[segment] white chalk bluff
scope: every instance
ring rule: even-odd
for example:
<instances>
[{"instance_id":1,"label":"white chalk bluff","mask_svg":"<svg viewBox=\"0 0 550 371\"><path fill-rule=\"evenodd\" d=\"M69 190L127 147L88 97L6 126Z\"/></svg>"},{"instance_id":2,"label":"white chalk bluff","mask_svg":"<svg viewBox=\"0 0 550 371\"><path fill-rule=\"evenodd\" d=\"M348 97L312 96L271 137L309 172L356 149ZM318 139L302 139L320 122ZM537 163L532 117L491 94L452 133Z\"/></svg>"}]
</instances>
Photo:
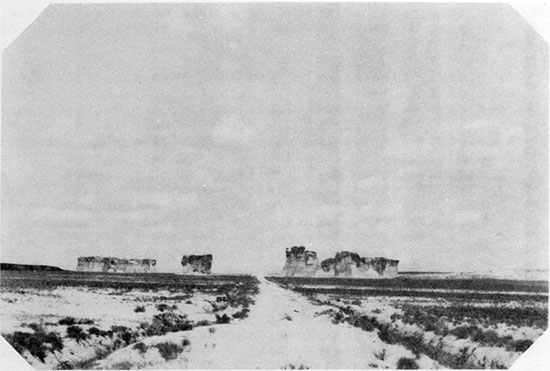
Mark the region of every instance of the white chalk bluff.
<instances>
[{"instance_id":1,"label":"white chalk bluff","mask_svg":"<svg viewBox=\"0 0 550 371\"><path fill-rule=\"evenodd\" d=\"M314 276L320 267L316 252L307 250L304 246L294 246L290 249L286 249L286 263L283 269L283 274L288 277L297 276Z\"/></svg>"},{"instance_id":2,"label":"white chalk bluff","mask_svg":"<svg viewBox=\"0 0 550 371\"><path fill-rule=\"evenodd\" d=\"M359 254L347 251L337 252L334 258L329 258L319 263L316 252L308 250L303 246L294 246L286 251L286 262L282 274L290 278L294 276L301 277L327 276L344 277L371 278L395 278L398 274L398 265L399 261L380 257L368 258L370 257L360 257Z\"/></svg>"},{"instance_id":3,"label":"white chalk bluff","mask_svg":"<svg viewBox=\"0 0 550 371\"><path fill-rule=\"evenodd\" d=\"M152 273L156 272L156 259L122 259L114 257L107 257L94 256L90 257L79 257L76 271L83 272L103 272L126 273Z\"/></svg>"},{"instance_id":4,"label":"white chalk bluff","mask_svg":"<svg viewBox=\"0 0 550 371\"><path fill-rule=\"evenodd\" d=\"M366 257L361 257L355 253L346 251L336 252L335 257L327 259L321 262L321 267L324 272L333 272L335 277L348 277L371 278L395 278L398 274L398 266L399 260L394 260L381 257L376 257L372 258Z\"/></svg>"}]
</instances>

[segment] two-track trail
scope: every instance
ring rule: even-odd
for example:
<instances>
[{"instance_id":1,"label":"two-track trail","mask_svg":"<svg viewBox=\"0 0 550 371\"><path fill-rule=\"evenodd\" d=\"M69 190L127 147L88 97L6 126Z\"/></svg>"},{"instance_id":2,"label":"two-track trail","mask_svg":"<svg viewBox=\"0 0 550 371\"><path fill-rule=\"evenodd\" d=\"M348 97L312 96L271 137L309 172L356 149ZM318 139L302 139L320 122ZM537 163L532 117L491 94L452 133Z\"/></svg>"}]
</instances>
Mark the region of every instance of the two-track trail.
<instances>
[{"instance_id":1,"label":"two-track trail","mask_svg":"<svg viewBox=\"0 0 550 371\"><path fill-rule=\"evenodd\" d=\"M259 277L260 291L256 298L256 303L250 309L249 318L226 325L215 326L215 332L206 328L198 329L186 334L191 341L191 349L185 356L184 367L194 369L277 369L285 367L305 367L317 369L340 369L395 368L397 362L400 357L413 357L411 352L399 345L390 345L382 342L375 332L367 332L346 324L334 325L327 316L317 314L330 307L319 306L312 304L304 297ZM419 361L421 368L437 368L437 364L423 355Z\"/></svg>"}]
</instances>

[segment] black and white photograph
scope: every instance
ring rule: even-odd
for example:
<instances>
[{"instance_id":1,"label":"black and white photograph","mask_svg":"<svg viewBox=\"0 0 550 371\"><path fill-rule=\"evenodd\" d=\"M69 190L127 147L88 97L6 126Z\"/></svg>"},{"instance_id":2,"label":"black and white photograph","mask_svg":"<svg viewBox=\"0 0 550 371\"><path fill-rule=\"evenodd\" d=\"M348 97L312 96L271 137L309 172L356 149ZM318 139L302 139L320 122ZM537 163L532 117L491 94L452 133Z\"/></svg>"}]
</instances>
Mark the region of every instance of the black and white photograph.
<instances>
[{"instance_id":1,"label":"black and white photograph","mask_svg":"<svg viewBox=\"0 0 550 371\"><path fill-rule=\"evenodd\" d=\"M516 7L502 3L235 2L159 3L65 3L45 4L22 28L2 28L12 36L3 39L1 89L1 182L0 329L2 351L30 370L96 370L167 369L220 370L511 369L530 353L542 354L539 340L548 328L549 263L548 176L549 49L547 41ZM15 8L4 7L2 19L16 20Z\"/></svg>"}]
</instances>

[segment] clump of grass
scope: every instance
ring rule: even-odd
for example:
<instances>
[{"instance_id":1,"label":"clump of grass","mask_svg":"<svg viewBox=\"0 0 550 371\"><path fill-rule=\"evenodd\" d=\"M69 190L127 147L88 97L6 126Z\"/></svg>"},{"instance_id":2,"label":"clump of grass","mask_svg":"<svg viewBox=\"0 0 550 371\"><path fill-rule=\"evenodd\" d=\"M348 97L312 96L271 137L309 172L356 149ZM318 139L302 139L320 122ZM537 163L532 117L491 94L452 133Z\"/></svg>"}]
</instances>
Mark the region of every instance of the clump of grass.
<instances>
[{"instance_id":1,"label":"clump of grass","mask_svg":"<svg viewBox=\"0 0 550 371\"><path fill-rule=\"evenodd\" d=\"M140 354L142 354L146 352L148 348L147 347L144 343L140 342L138 342L134 344L133 349L138 350Z\"/></svg>"},{"instance_id":2,"label":"clump of grass","mask_svg":"<svg viewBox=\"0 0 550 371\"><path fill-rule=\"evenodd\" d=\"M230 323L231 319L228 315L224 313L222 316L216 314L216 323L221 324L225 324Z\"/></svg>"},{"instance_id":3,"label":"clump of grass","mask_svg":"<svg viewBox=\"0 0 550 371\"><path fill-rule=\"evenodd\" d=\"M134 312L138 313L141 312L145 312L145 307L143 306L136 306L136 309L135 307Z\"/></svg>"},{"instance_id":4,"label":"clump of grass","mask_svg":"<svg viewBox=\"0 0 550 371\"><path fill-rule=\"evenodd\" d=\"M56 351L61 351L63 348L63 342L59 334L52 332L46 333L44 329L40 327L35 327L34 333L20 332L19 331L12 334L5 335L6 341L19 353L23 355L24 351L26 350L32 355L44 363L47 353L53 353Z\"/></svg>"},{"instance_id":5,"label":"clump of grass","mask_svg":"<svg viewBox=\"0 0 550 371\"><path fill-rule=\"evenodd\" d=\"M187 331L192 329L193 325L191 321L189 321L185 315L181 315L170 312L166 312L154 316L152 322L148 324L146 322L140 326L145 330L145 334L148 336L163 335L169 332Z\"/></svg>"},{"instance_id":6,"label":"clump of grass","mask_svg":"<svg viewBox=\"0 0 550 371\"><path fill-rule=\"evenodd\" d=\"M73 317L66 317L57 322L59 323L57 324L70 326L78 324L91 325L95 324L93 323L95 322L91 319L83 319L77 320Z\"/></svg>"},{"instance_id":7,"label":"clump of grass","mask_svg":"<svg viewBox=\"0 0 550 371\"><path fill-rule=\"evenodd\" d=\"M419 369L419 366L415 360L410 358L402 357L398 360L396 367L396 369Z\"/></svg>"},{"instance_id":8,"label":"clump of grass","mask_svg":"<svg viewBox=\"0 0 550 371\"><path fill-rule=\"evenodd\" d=\"M164 303L161 303L156 305L156 309L161 312L163 312L167 310L168 310L172 309L168 305Z\"/></svg>"},{"instance_id":9,"label":"clump of grass","mask_svg":"<svg viewBox=\"0 0 550 371\"><path fill-rule=\"evenodd\" d=\"M88 334L90 335L106 337L111 337L113 336L113 332L111 331L105 331L98 328L94 326L88 329Z\"/></svg>"},{"instance_id":10,"label":"clump of grass","mask_svg":"<svg viewBox=\"0 0 550 371\"><path fill-rule=\"evenodd\" d=\"M384 342L388 344L395 344L399 342L399 338L396 333L396 332L392 330L389 324L380 324L378 327L378 337Z\"/></svg>"},{"instance_id":11,"label":"clump of grass","mask_svg":"<svg viewBox=\"0 0 550 371\"><path fill-rule=\"evenodd\" d=\"M77 324L75 318L71 317L66 317L62 319L58 322L61 325L67 325L69 326Z\"/></svg>"},{"instance_id":12,"label":"clump of grass","mask_svg":"<svg viewBox=\"0 0 550 371\"><path fill-rule=\"evenodd\" d=\"M236 312L232 315L233 318L238 319L242 319L248 317L249 310L248 308L244 308L240 311Z\"/></svg>"},{"instance_id":13,"label":"clump of grass","mask_svg":"<svg viewBox=\"0 0 550 371\"><path fill-rule=\"evenodd\" d=\"M185 346L191 345L188 339L184 339L181 345L171 342L158 343L155 346L158 350L161 356L167 361L176 359L183 351Z\"/></svg>"},{"instance_id":14,"label":"clump of grass","mask_svg":"<svg viewBox=\"0 0 550 371\"><path fill-rule=\"evenodd\" d=\"M475 326L459 326L449 331L450 334L453 335L459 339L465 339L471 336L473 337L478 331L478 328Z\"/></svg>"},{"instance_id":15,"label":"clump of grass","mask_svg":"<svg viewBox=\"0 0 550 371\"><path fill-rule=\"evenodd\" d=\"M482 343L490 344L494 344L498 342L499 338L498 334L494 331L493 330L483 331L481 329L477 329L477 331L473 331L471 335L471 339L474 341Z\"/></svg>"},{"instance_id":16,"label":"clump of grass","mask_svg":"<svg viewBox=\"0 0 550 371\"><path fill-rule=\"evenodd\" d=\"M358 327L368 332L373 331L379 326L379 324L376 318L365 316L367 315L359 315L355 314L347 318L347 322L356 327Z\"/></svg>"},{"instance_id":17,"label":"clump of grass","mask_svg":"<svg viewBox=\"0 0 550 371\"><path fill-rule=\"evenodd\" d=\"M521 339L523 340L519 340L515 341L514 346L514 350L517 352L525 352L533 343L533 341L526 339Z\"/></svg>"},{"instance_id":18,"label":"clump of grass","mask_svg":"<svg viewBox=\"0 0 550 371\"><path fill-rule=\"evenodd\" d=\"M418 333L414 333L414 334L407 335L402 337L401 343L402 343L410 350L414 353L417 358L419 357L421 353L424 348L423 341L423 337L422 335Z\"/></svg>"},{"instance_id":19,"label":"clump of grass","mask_svg":"<svg viewBox=\"0 0 550 371\"><path fill-rule=\"evenodd\" d=\"M89 339L89 335L83 331L81 327L74 325L67 327L67 337L76 340L78 344L82 341Z\"/></svg>"},{"instance_id":20,"label":"clump of grass","mask_svg":"<svg viewBox=\"0 0 550 371\"><path fill-rule=\"evenodd\" d=\"M139 332L133 331L129 328L125 326L113 325L111 328L112 333L117 335L117 338L114 343L115 347L120 347L123 343L130 344L136 341L139 337Z\"/></svg>"},{"instance_id":21,"label":"clump of grass","mask_svg":"<svg viewBox=\"0 0 550 371\"><path fill-rule=\"evenodd\" d=\"M122 362L118 362L112 365L112 369L119 370L129 370L135 365L128 361L120 361Z\"/></svg>"}]
</instances>

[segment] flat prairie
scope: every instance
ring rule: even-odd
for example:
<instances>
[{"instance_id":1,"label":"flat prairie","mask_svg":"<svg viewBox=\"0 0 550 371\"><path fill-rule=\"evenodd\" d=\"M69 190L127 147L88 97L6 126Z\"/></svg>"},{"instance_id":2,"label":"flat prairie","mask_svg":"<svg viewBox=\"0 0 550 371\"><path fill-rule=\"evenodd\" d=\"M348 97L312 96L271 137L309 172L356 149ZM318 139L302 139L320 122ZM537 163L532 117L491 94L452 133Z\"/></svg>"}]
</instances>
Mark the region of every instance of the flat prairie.
<instances>
[{"instance_id":1,"label":"flat prairie","mask_svg":"<svg viewBox=\"0 0 550 371\"><path fill-rule=\"evenodd\" d=\"M241 275L199 276L168 274L135 274L56 272L26 272L2 271L0 290L2 309L0 319L2 336L36 369L75 369L106 368L115 369L138 368L164 368L159 365L175 366L173 361L190 349L190 343L187 334L197 328L226 324L246 318L258 289L258 281L252 276ZM136 350L139 355L132 360L117 360L117 354L126 348Z\"/></svg>"},{"instance_id":2,"label":"flat prairie","mask_svg":"<svg viewBox=\"0 0 550 371\"><path fill-rule=\"evenodd\" d=\"M547 328L548 284L544 281L483 280L435 280L416 278L378 280L319 278L258 277L247 275L219 275L199 276L168 274L130 274L63 272L23 272L3 271L0 283L1 334L35 369L375 369L508 368Z\"/></svg>"},{"instance_id":3,"label":"flat prairie","mask_svg":"<svg viewBox=\"0 0 550 371\"><path fill-rule=\"evenodd\" d=\"M388 344L400 344L411 350L417 358L424 354L444 367L465 369L490 368L508 368L547 329L548 315L548 282L540 280L535 281L482 278L453 279L401 277L394 279L316 278L298 277L267 277L271 281L287 289L300 293L309 299L312 304L332 307L324 313L333 319L333 323L346 323L377 334L381 340ZM415 360L410 360L408 366L415 367Z\"/></svg>"}]
</instances>

